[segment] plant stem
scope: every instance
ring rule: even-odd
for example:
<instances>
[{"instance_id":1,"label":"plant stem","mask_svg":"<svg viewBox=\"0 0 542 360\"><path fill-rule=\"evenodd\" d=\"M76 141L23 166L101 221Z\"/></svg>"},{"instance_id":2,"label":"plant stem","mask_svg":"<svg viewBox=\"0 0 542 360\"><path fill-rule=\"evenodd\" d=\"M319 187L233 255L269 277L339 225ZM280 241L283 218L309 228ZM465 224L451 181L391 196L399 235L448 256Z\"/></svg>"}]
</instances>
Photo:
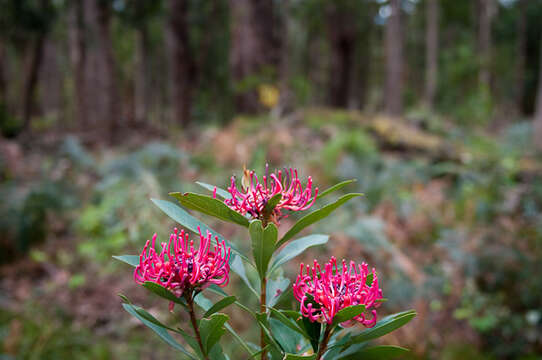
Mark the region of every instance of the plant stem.
<instances>
[{"instance_id":1,"label":"plant stem","mask_svg":"<svg viewBox=\"0 0 542 360\"><path fill-rule=\"evenodd\" d=\"M261 282L260 308L260 312L262 313L266 313L266 289L267 279L268 278L264 277ZM261 360L267 360L267 351L263 348L266 346L265 333L263 329L263 327L260 332L260 345L261 349L264 349L261 353Z\"/></svg>"},{"instance_id":2,"label":"plant stem","mask_svg":"<svg viewBox=\"0 0 542 360\"><path fill-rule=\"evenodd\" d=\"M196 316L194 309L194 301L192 295L189 295L184 298L187 300L187 303L189 311L191 323L195 333L195 336L201 351L204 356L206 360L210 360L209 359L204 349L199 330L197 323Z\"/></svg>"},{"instance_id":3,"label":"plant stem","mask_svg":"<svg viewBox=\"0 0 542 360\"><path fill-rule=\"evenodd\" d=\"M317 355L316 360L320 360L324 354L327 349L327 346L332 334L332 329L333 327L328 324L325 329L324 336L321 343L320 342L319 350Z\"/></svg>"}]
</instances>

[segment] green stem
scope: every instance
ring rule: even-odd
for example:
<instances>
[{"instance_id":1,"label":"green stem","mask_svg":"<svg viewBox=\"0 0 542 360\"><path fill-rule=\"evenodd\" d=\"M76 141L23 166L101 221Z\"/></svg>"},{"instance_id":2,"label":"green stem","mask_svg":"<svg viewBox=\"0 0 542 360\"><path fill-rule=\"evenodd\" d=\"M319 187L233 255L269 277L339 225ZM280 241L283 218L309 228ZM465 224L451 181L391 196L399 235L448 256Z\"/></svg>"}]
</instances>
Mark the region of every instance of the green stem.
<instances>
[{"instance_id":1,"label":"green stem","mask_svg":"<svg viewBox=\"0 0 542 360\"><path fill-rule=\"evenodd\" d=\"M187 302L190 316L191 323L195 333L195 336L201 351L205 359L205 360L209 360L205 350L204 349L200 334L195 312L194 307L194 301L192 296L188 294L185 298Z\"/></svg>"},{"instance_id":2,"label":"green stem","mask_svg":"<svg viewBox=\"0 0 542 360\"><path fill-rule=\"evenodd\" d=\"M322 356L323 356L327 349L327 346L332 334L332 331L333 327L328 324L327 323L326 327L322 341L319 346L319 350L317 355L316 360L321 360Z\"/></svg>"},{"instance_id":3,"label":"green stem","mask_svg":"<svg viewBox=\"0 0 542 360\"><path fill-rule=\"evenodd\" d=\"M260 312L265 314L267 310L266 305L266 287L267 281L266 277L264 277L261 282L260 306ZM265 333L262 327L260 333L260 345L261 349L263 349L261 355L261 360L267 360L267 351L268 350L264 349L266 346Z\"/></svg>"}]
</instances>

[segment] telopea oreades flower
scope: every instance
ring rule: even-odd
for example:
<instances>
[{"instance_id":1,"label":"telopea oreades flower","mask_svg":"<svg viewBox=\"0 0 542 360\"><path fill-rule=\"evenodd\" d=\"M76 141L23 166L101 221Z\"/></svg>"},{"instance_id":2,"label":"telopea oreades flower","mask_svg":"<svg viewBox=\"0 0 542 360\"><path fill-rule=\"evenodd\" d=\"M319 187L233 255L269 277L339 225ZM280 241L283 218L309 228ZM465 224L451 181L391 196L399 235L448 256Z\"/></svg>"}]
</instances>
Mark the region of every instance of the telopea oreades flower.
<instances>
[{"instance_id":1,"label":"telopea oreades flower","mask_svg":"<svg viewBox=\"0 0 542 360\"><path fill-rule=\"evenodd\" d=\"M366 262L359 265L351 261L348 267L345 260L342 261L342 269L338 268L336 259L332 257L330 261L324 265L323 271L315 259L312 269L309 265L301 264L300 272L293 287L294 296L300 303L301 314L312 322L316 321L331 324L335 315L342 309L354 305L365 305L366 312L371 310L371 317L367 318L365 312L349 321L340 324L345 328L353 325L357 322L371 328L376 323L377 317L376 309L380 304L379 300L382 299L382 291L379 287L376 272L372 270L372 282L367 285L367 279L370 273Z\"/></svg>"},{"instance_id":2,"label":"telopea oreades flower","mask_svg":"<svg viewBox=\"0 0 542 360\"><path fill-rule=\"evenodd\" d=\"M305 188L302 184L298 176L297 169L290 168L276 171L270 174L266 165L266 175L262 175L261 182L255 172L251 170L246 170L243 177L241 190L237 187L234 175L231 179L231 184L228 190L231 194L231 198L224 201L230 208L244 215L248 213L252 218L264 220L267 215L268 219L276 224L285 216L282 212L283 210L294 211L301 211L309 209L314 203L318 193L318 188L314 188L314 195L313 197L312 179L309 175ZM281 194L281 199L270 214L264 214L265 207L271 198L277 194Z\"/></svg>"},{"instance_id":3,"label":"telopea oreades flower","mask_svg":"<svg viewBox=\"0 0 542 360\"><path fill-rule=\"evenodd\" d=\"M148 281L156 283L166 288L179 298L187 291L200 291L213 284L225 287L229 281L229 260L231 249L225 245L225 241L219 242L218 237L215 237L216 243L211 249L212 234L207 231L207 235L203 236L198 228L200 240L199 249L195 249L193 240L188 241L188 234L183 230L179 231L175 228L174 233L170 235L169 242L160 244L161 249L159 253L155 250L156 234L152 237L152 241L147 240L140 257L139 264L135 267L134 278L137 283L142 284ZM170 310L174 307L171 301Z\"/></svg>"}]
</instances>

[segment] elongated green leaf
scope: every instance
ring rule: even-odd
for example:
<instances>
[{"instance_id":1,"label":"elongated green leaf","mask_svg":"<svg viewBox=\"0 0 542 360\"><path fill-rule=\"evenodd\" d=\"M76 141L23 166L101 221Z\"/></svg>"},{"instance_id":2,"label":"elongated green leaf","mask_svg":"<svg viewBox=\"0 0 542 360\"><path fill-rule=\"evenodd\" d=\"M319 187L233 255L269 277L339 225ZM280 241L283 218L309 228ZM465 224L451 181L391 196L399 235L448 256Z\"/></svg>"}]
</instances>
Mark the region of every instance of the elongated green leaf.
<instances>
[{"instance_id":1,"label":"elongated green leaf","mask_svg":"<svg viewBox=\"0 0 542 360\"><path fill-rule=\"evenodd\" d=\"M386 345L376 346L372 347L364 348L357 352L353 354L342 357L339 358L342 360L356 360L360 359L367 360L381 360L394 359L403 354L409 351L408 349L396 346Z\"/></svg>"},{"instance_id":2,"label":"elongated green leaf","mask_svg":"<svg viewBox=\"0 0 542 360\"><path fill-rule=\"evenodd\" d=\"M324 197L352 183L358 181L355 179L350 179L352 180L347 180L336 184L327 189L320 193L318 195L316 199L319 200Z\"/></svg>"},{"instance_id":3,"label":"elongated green leaf","mask_svg":"<svg viewBox=\"0 0 542 360\"><path fill-rule=\"evenodd\" d=\"M339 207L345 203L349 200L356 197L362 196L364 194L356 193L352 193L343 196L336 201L310 213L305 216L295 223L293 227L288 231L276 245L277 248L283 244L305 228L310 225L326 217Z\"/></svg>"},{"instance_id":4,"label":"elongated green leaf","mask_svg":"<svg viewBox=\"0 0 542 360\"><path fill-rule=\"evenodd\" d=\"M280 193L278 193L275 195L270 199L269 200L265 206L263 211L264 217L266 217L270 215L281 200L282 198L282 194Z\"/></svg>"},{"instance_id":5,"label":"elongated green leaf","mask_svg":"<svg viewBox=\"0 0 542 360\"><path fill-rule=\"evenodd\" d=\"M303 252L307 249L314 246L321 245L327 243L329 237L328 235L314 234L295 240L291 242L283 248L280 252L275 255L270 267L269 273L271 273L280 266L285 263L297 256Z\"/></svg>"},{"instance_id":6,"label":"elongated green leaf","mask_svg":"<svg viewBox=\"0 0 542 360\"><path fill-rule=\"evenodd\" d=\"M220 339L226 331L224 324L228 320L228 316L224 314L219 313L215 313L208 318L203 318L200 322L199 329L201 336L202 343L206 353L207 355L211 349Z\"/></svg>"},{"instance_id":7,"label":"elongated green leaf","mask_svg":"<svg viewBox=\"0 0 542 360\"><path fill-rule=\"evenodd\" d=\"M413 310L406 311L390 315L377 322L377 324L373 327L364 331L360 334L351 338L350 343L359 343L364 342L380 337L397 329L403 326L413 319L416 315L416 312Z\"/></svg>"},{"instance_id":8,"label":"elongated green leaf","mask_svg":"<svg viewBox=\"0 0 542 360\"><path fill-rule=\"evenodd\" d=\"M342 322L348 321L349 320L359 315L365 311L365 305L353 305L342 309L336 313L333 319L333 324L336 325Z\"/></svg>"},{"instance_id":9,"label":"elongated green leaf","mask_svg":"<svg viewBox=\"0 0 542 360\"><path fill-rule=\"evenodd\" d=\"M267 283L266 300L266 304L271 307L277 303L281 296L285 292L288 287L290 280L284 277L280 277L276 279L268 279Z\"/></svg>"},{"instance_id":10,"label":"elongated green leaf","mask_svg":"<svg viewBox=\"0 0 542 360\"><path fill-rule=\"evenodd\" d=\"M178 223L182 225L187 229L195 233L198 233L198 226L204 235L208 231L214 236L218 237L219 241L225 241L224 237L220 234L202 222L191 215L186 211L177 205L169 201L157 199L151 199L151 201L167 215ZM251 265L250 260L244 255L234 246L226 240L226 246L231 247L233 253L242 258Z\"/></svg>"},{"instance_id":11,"label":"elongated green leaf","mask_svg":"<svg viewBox=\"0 0 542 360\"><path fill-rule=\"evenodd\" d=\"M180 328L176 328L186 342L193 350L199 358L205 358L205 355L203 354L198 342L197 339Z\"/></svg>"},{"instance_id":12,"label":"elongated green leaf","mask_svg":"<svg viewBox=\"0 0 542 360\"><path fill-rule=\"evenodd\" d=\"M304 337L309 338L308 334L296 323L292 321L282 313L274 308L270 307L268 307L268 308L273 316L278 320L291 329L299 333L304 336ZM298 316L302 316L298 313L297 314Z\"/></svg>"},{"instance_id":13,"label":"elongated green leaf","mask_svg":"<svg viewBox=\"0 0 542 360\"><path fill-rule=\"evenodd\" d=\"M141 308L134 305L128 304L122 304L123 308L129 313L133 316L137 318L145 325L150 328L156 333L168 344L174 348L182 352L190 358L195 359L194 355L189 352L169 334L164 326L157 325L161 323ZM145 313L149 316L143 315ZM155 321L151 320L154 319Z\"/></svg>"},{"instance_id":14,"label":"elongated green leaf","mask_svg":"<svg viewBox=\"0 0 542 360\"><path fill-rule=\"evenodd\" d=\"M250 226L248 220L241 214L231 209L221 201L205 195L190 193L183 194L178 192L173 192L168 194L175 198L185 207L217 218L229 222L241 225L246 227Z\"/></svg>"},{"instance_id":15,"label":"elongated green leaf","mask_svg":"<svg viewBox=\"0 0 542 360\"><path fill-rule=\"evenodd\" d=\"M366 284L367 286L371 286L373 282L373 277L374 277L373 273L369 273L366 278Z\"/></svg>"},{"instance_id":16,"label":"elongated green leaf","mask_svg":"<svg viewBox=\"0 0 542 360\"><path fill-rule=\"evenodd\" d=\"M213 305L211 301L205 297L201 292L194 299L196 303L205 311L209 311ZM249 354L253 353L249 346L237 333L227 322L225 325L226 328L236 339L247 352ZM209 290L213 291L219 294L222 292L215 290L212 285ZM244 305L235 302L245 309L248 310ZM249 313L254 314L250 311L249 309Z\"/></svg>"},{"instance_id":17,"label":"elongated green leaf","mask_svg":"<svg viewBox=\"0 0 542 360\"><path fill-rule=\"evenodd\" d=\"M111 256L115 259L119 260L128 264L134 267L137 267L135 266L139 265L139 256L137 255L120 255L118 256Z\"/></svg>"},{"instance_id":18,"label":"elongated green leaf","mask_svg":"<svg viewBox=\"0 0 542 360\"><path fill-rule=\"evenodd\" d=\"M158 284L152 282L147 281L143 285L145 288L157 295L163 298L181 305L186 308L187 306L186 301L182 298L177 297L173 293L162 286Z\"/></svg>"},{"instance_id":19,"label":"elongated green leaf","mask_svg":"<svg viewBox=\"0 0 542 360\"><path fill-rule=\"evenodd\" d=\"M277 341L286 353L297 353L297 346L301 343L303 338L298 332L294 331L284 324L275 318L271 318L268 320L270 329L273 335Z\"/></svg>"},{"instance_id":20,"label":"elongated green leaf","mask_svg":"<svg viewBox=\"0 0 542 360\"><path fill-rule=\"evenodd\" d=\"M302 323L304 327L305 331L309 336L309 339L315 353L318 353L320 335L321 333L321 323L317 322L310 322L309 318L303 317L302 318Z\"/></svg>"},{"instance_id":21,"label":"elongated green leaf","mask_svg":"<svg viewBox=\"0 0 542 360\"><path fill-rule=\"evenodd\" d=\"M229 296L222 299L216 303L209 309L208 309L204 315L204 317L208 317L213 314L232 304L236 301L236 297L234 296Z\"/></svg>"},{"instance_id":22,"label":"elongated green leaf","mask_svg":"<svg viewBox=\"0 0 542 360\"><path fill-rule=\"evenodd\" d=\"M256 320L266 336L266 338L268 342L274 350L281 352L283 352L283 350L281 346L275 339L270 330L269 325L269 324L266 313L256 313Z\"/></svg>"},{"instance_id":23,"label":"elongated green leaf","mask_svg":"<svg viewBox=\"0 0 542 360\"><path fill-rule=\"evenodd\" d=\"M316 359L317 354L309 355L298 355L294 354L286 353L283 359L284 360L312 360Z\"/></svg>"},{"instance_id":24,"label":"elongated green leaf","mask_svg":"<svg viewBox=\"0 0 542 360\"><path fill-rule=\"evenodd\" d=\"M245 268L243 262L239 256L235 256L230 261L230 269L237 273L251 291L256 297L257 298L259 298L259 292L253 287L248 278L246 274Z\"/></svg>"},{"instance_id":25,"label":"elongated green leaf","mask_svg":"<svg viewBox=\"0 0 542 360\"><path fill-rule=\"evenodd\" d=\"M271 223L264 229L260 220L255 220L250 223L249 231L252 243L253 254L256 266L261 280L266 276L269 263L274 251L278 233L278 231L275 225Z\"/></svg>"},{"instance_id":26,"label":"elongated green leaf","mask_svg":"<svg viewBox=\"0 0 542 360\"><path fill-rule=\"evenodd\" d=\"M202 182L198 181L195 183L206 189L212 192L214 192L214 191L216 187L216 194L224 199L229 199L231 198L231 194L227 191L219 187Z\"/></svg>"}]
</instances>

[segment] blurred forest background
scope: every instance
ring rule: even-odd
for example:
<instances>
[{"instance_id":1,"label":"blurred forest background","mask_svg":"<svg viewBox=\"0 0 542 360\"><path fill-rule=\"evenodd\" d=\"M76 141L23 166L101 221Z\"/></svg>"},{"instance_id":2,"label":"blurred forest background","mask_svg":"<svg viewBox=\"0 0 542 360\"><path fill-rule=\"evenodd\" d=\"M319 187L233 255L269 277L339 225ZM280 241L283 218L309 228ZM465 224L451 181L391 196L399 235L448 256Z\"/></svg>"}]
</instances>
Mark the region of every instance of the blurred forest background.
<instances>
[{"instance_id":1,"label":"blurred forest background","mask_svg":"<svg viewBox=\"0 0 542 360\"><path fill-rule=\"evenodd\" d=\"M164 304L133 283L131 269L112 260L111 254L135 254L155 231L163 240L174 224L147 199L154 197L166 199L169 191L206 191L193 183L198 180L225 187L231 174L241 175L243 165L260 170L267 161L272 167L296 166L322 189L342 179L359 179L349 190L364 192L365 198L348 204L313 231L332 234L326 248L314 249L297 261L326 260L329 255L367 261L378 269L387 302L380 308L381 315L413 307L420 314L410 325L384 340L411 348L412 359L540 359L542 355L542 75L542 0L0 0L0 359L174 359L173 352L123 311L116 293L123 292L161 318L174 320ZM234 325L251 337L256 327L235 309L228 309ZM209 221L213 227L242 247L250 246L233 227ZM241 297L247 290L235 276L226 291ZM286 275L292 279L298 268L294 260Z\"/></svg>"}]
</instances>

